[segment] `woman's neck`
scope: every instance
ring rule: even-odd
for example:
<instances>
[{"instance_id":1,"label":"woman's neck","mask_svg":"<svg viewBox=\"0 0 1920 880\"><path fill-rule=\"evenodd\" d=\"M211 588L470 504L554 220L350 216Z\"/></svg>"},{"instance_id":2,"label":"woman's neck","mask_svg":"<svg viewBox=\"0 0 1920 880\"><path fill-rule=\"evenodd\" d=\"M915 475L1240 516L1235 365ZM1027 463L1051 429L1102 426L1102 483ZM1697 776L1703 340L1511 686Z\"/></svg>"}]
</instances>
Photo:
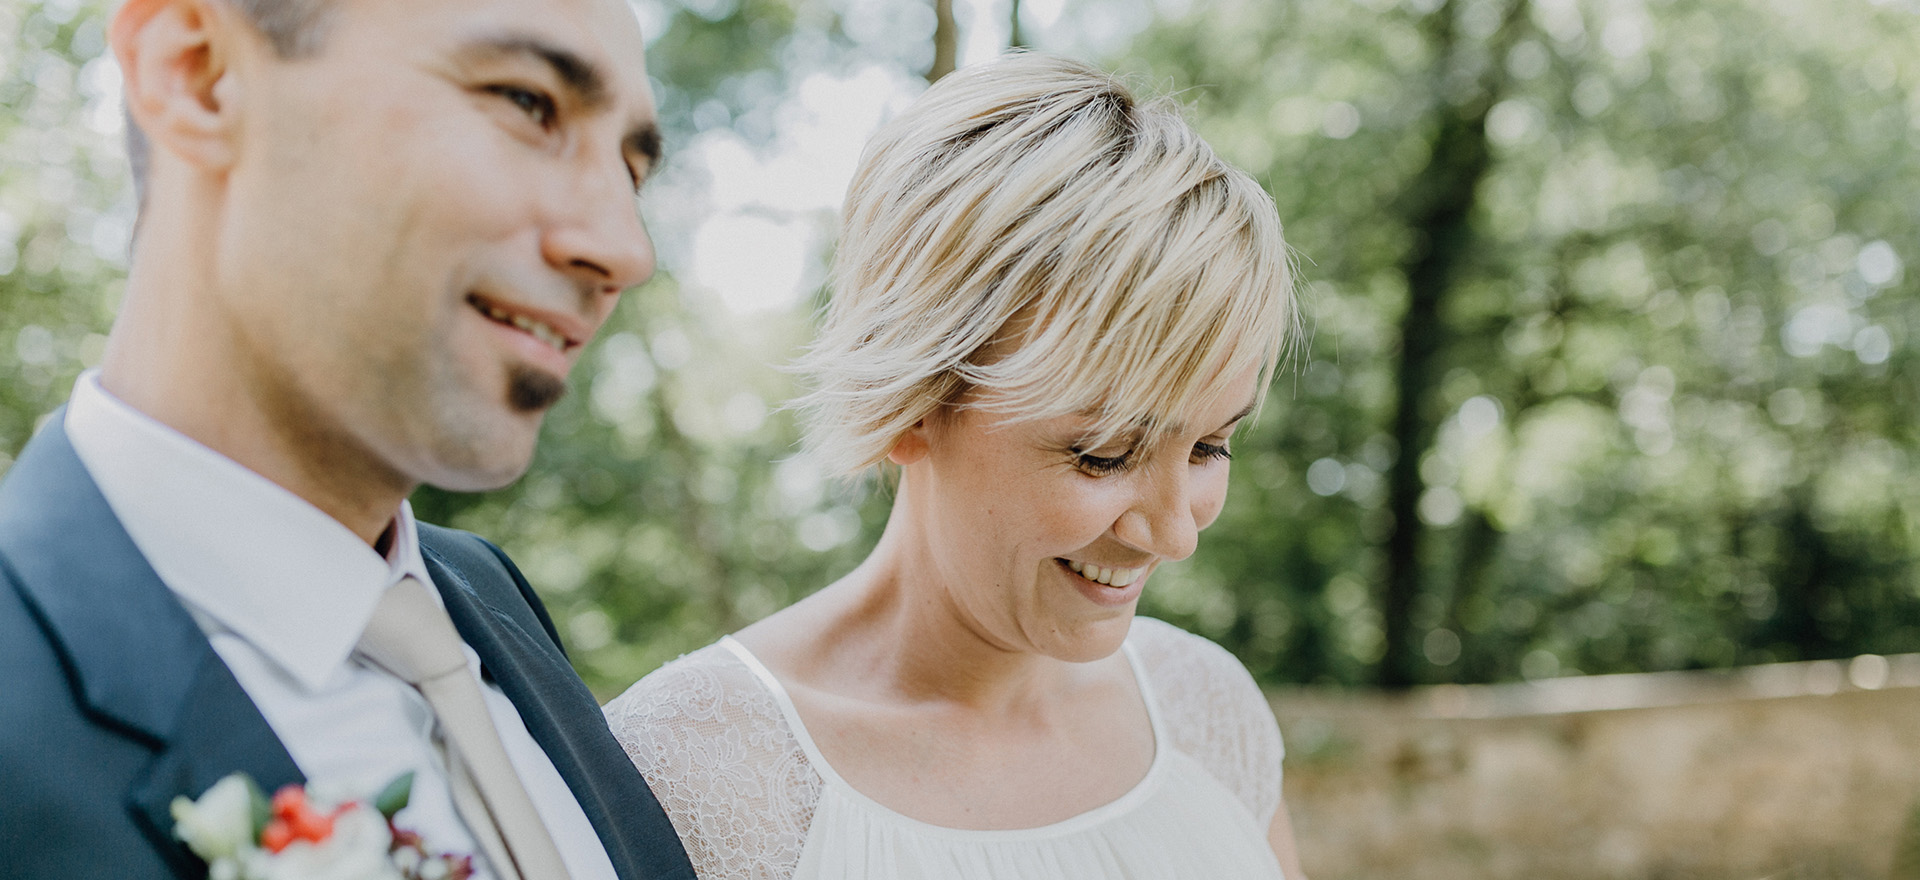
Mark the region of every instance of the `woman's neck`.
<instances>
[{"instance_id":1,"label":"woman's neck","mask_svg":"<svg viewBox=\"0 0 1920 880\"><path fill-rule=\"evenodd\" d=\"M869 558L848 575L783 613L744 630L739 637L777 671L800 684L866 700L902 704L937 702L991 716L1023 711L1070 686L1083 664L1070 663L1004 643L952 599L956 592L933 580L935 568L926 562L922 544L892 522Z\"/></svg>"}]
</instances>

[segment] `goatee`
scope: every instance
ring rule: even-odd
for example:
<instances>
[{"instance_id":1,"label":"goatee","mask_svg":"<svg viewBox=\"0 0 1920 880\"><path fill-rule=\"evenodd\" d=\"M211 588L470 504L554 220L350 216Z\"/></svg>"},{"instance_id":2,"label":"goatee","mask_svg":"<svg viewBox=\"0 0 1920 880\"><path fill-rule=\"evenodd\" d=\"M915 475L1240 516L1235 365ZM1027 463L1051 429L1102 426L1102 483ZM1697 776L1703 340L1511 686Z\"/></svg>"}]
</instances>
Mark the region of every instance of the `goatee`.
<instances>
[{"instance_id":1,"label":"goatee","mask_svg":"<svg viewBox=\"0 0 1920 880\"><path fill-rule=\"evenodd\" d=\"M530 413L544 411L563 397L568 389L563 380L543 371L522 365L513 367L510 372L508 390L509 404L517 411Z\"/></svg>"}]
</instances>

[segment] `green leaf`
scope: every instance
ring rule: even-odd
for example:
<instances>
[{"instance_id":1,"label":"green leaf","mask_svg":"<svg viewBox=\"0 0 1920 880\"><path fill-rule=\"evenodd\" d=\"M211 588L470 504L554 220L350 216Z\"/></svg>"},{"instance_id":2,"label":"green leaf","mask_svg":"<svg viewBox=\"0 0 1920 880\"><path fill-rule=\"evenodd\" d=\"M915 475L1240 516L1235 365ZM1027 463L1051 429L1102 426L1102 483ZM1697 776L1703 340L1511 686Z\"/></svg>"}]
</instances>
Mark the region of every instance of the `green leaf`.
<instances>
[{"instance_id":1,"label":"green leaf","mask_svg":"<svg viewBox=\"0 0 1920 880\"><path fill-rule=\"evenodd\" d=\"M246 786L249 798L251 822L251 840L258 841L271 818L271 806L268 798L255 780L249 774L236 774L241 777Z\"/></svg>"},{"instance_id":2,"label":"green leaf","mask_svg":"<svg viewBox=\"0 0 1920 880\"><path fill-rule=\"evenodd\" d=\"M397 777L385 786L375 800L375 806L383 816L390 820L407 805L410 798L411 787L414 780L414 773L410 771Z\"/></svg>"}]
</instances>

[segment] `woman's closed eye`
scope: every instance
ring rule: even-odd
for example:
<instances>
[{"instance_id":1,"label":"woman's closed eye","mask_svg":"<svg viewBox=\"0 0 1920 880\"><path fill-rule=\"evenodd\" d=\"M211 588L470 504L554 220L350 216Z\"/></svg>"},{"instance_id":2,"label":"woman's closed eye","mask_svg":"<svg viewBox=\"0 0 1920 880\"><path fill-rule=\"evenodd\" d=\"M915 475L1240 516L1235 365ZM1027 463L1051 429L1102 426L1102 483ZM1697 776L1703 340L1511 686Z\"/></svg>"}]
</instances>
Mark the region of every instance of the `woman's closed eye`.
<instances>
[{"instance_id":1,"label":"woman's closed eye","mask_svg":"<svg viewBox=\"0 0 1920 880\"><path fill-rule=\"evenodd\" d=\"M1103 455L1074 448L1075 467L1086 473L1097 476L1112 474L1125 470L1132 462L1134 450L1130 448L1120 451L1116 454Z\"/></svg>"},{"instance_id":2,"label":"woman's closed eye","mask_svg":"<svg viewBox=\"0 0 1920 880\"><path fill-rule=\"evenodd\" d=\"M1198 464L1216 460L1229 460L1233 457L1229 446L1224 442L1218 444L1201 441L1194 444L1191 455L1192 462Z\"/></svg>"},{"instance_id":3,"label":"woman's closed eye","mask_svg":"<svg viewBox=\"0 0 1920 880\"><path fill-rule=\"evenodd\" d=\"M1108 454L1086 451L1076 448L1073 451L1075 467L1086 473L1097 476L1112 474L1126 470L1134 463L1136 448L1129 448ZM1232 453L1226 442L1215 443L1200 441L1194 444L1190 453L1190 462L1197 465L1219 460L1223 461L1232 459Z\"/></svg>"}]
</instances>

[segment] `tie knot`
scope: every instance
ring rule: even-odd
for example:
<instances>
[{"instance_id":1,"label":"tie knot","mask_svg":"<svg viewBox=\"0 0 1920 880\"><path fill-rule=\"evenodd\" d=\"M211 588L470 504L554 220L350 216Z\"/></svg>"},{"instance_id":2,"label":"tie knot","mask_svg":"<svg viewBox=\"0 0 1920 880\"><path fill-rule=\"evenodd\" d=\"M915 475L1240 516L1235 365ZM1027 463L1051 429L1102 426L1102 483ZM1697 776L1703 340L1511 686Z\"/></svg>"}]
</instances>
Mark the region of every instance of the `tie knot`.
<instances>
[{"instance_id":1,"label":"tie knot","mask_svg":"<svg viewBox=\"0 0 1920 880\"><path fill-rule=\"evenodd\" d=\"M413 577L407 577L386 590L356 647L365 657L408 683L415 685L466 668L466 661L461 640L449 617L428 588Z\"/></svg>"}]
</instances>

